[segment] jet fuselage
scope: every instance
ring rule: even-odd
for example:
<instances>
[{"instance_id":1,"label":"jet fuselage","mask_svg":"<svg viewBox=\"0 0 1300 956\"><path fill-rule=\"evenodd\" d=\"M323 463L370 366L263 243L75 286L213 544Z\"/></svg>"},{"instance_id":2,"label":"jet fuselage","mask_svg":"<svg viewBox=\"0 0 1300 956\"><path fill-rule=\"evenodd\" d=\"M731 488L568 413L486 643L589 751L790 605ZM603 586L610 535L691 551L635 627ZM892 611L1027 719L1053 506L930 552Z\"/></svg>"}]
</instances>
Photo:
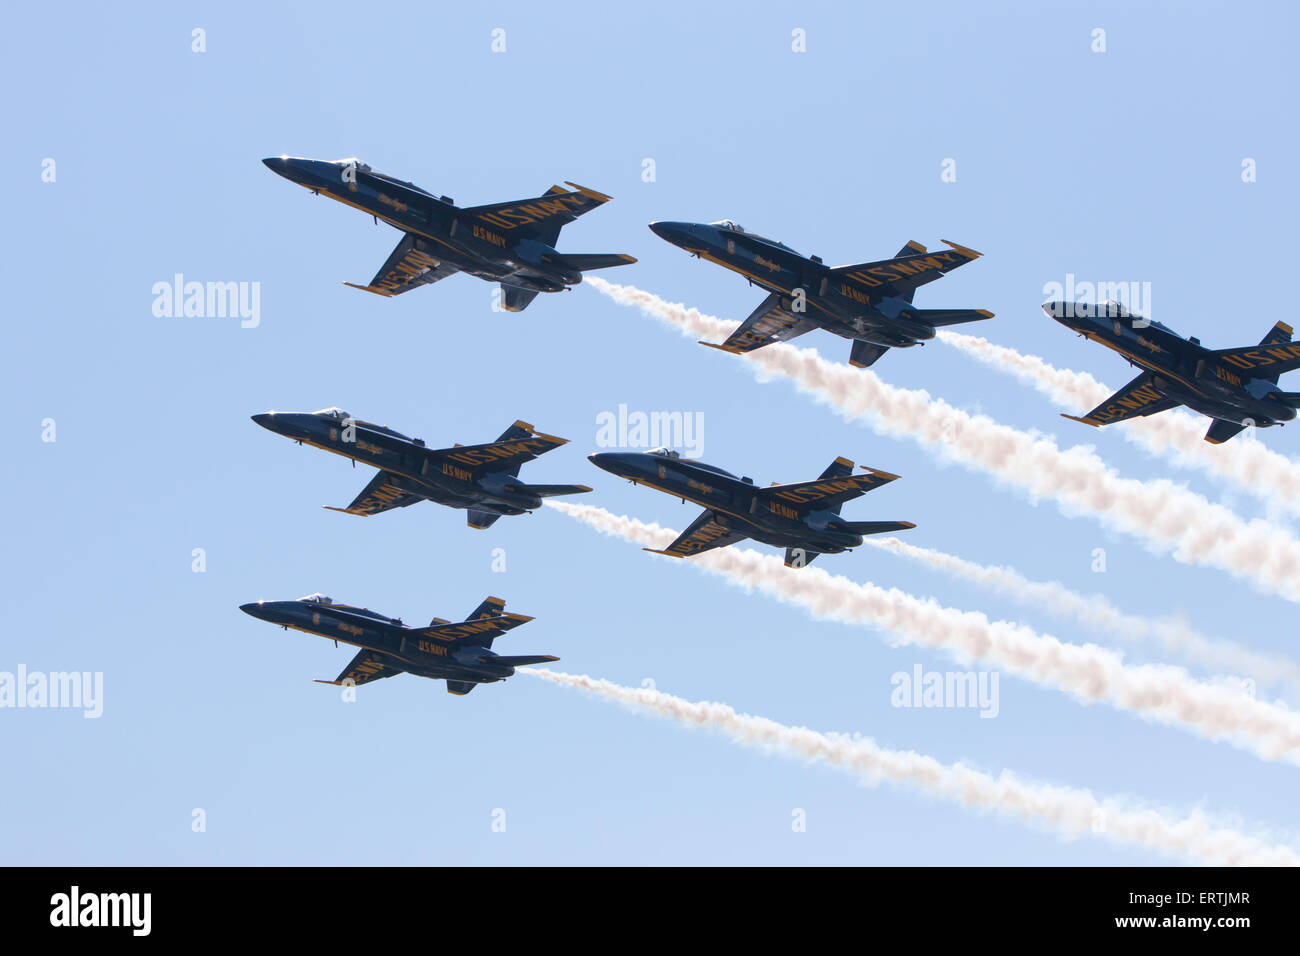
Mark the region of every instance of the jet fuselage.
<instances>
[{"instance_id":1,"label":"jet fuselage","mask_svg":"<svg viewBox=\"0 0 1300 956\"><path fill-rule=\"evenodd\" d=\"M410 438L385 427L350 419L341 419L325 413L282 413L272 412L251 416L254 422L280 435L354 460L401 477L400 490L454 508L488 510L504 515L518 515L540 507L541 498L529 492L527 484L516 477L500 473L488 473L475 479L470 469L487 461L472 450L451 454L441 461L432 461L423 440ZM510 444L540 447L544 444L533 438L520 438Z\"/></svg>"},{"instance_id":2,"label":"jet fuselage","mask_svg":"<svg viewBox=\"0 0 1300 956\"><path fill-rule=\"evenodd\" d=\"M357 160L326 161L293 157L275 157L262 160L272 171L304 188L360 210L423 241L416 249L435 265L442 260L475 277L535 292L556 292L581 282L582 272L547 260L560 255L554 248L533 238L511 241L504 230L495 230L481 223L462 223L457 215L460 211L447 197L436 197L419 187L375 172Z\"/></svg>"},{"instance_id":3,"label":"jet fuselage","mask_svg":"<svg viewBox=\"0 0 1300 956\"><path fill-rule=\"evenodd\" d=\"M491 659L500 656L482 646L467 644L455 645L415 634L419 629L406 627L399 619L391 619L363 608L303 599L291 601L261 601L241 605L240 609L251 616L277 625L378 652L399 662L403 669L419 676L477 683L495 682L513 675L515 667L493 664ZM472 627L474 622L466 622L466 627Z\"/></svg>"},{"instance_id":4,"label":"jet fuselage","mask_svg":"<svg viewBox=\"0 0 1300 956\"><path fill-rule=\"evenodd\" d=\"M782 297L781 306L790 311L796 297L802 295L806 316L841 337L888 347L909 347L934 338L935 330L933 326L907 318L903 313L912 307L910 302L887 295L873 295L851 283L833 278L830 269L816 257L807 258L781 243L753 234L713 223L655 222L649 227L662 238L688 252L746 277L750 282ZM939 262L958 262L962 258L952 251L938 251L928 254Z\"/></svg>"},{"instance_id":5,"label":"jet fuselage","mask_svg":"<svg viewBox=\"0 0 1300 956\"><path fill-rule=\"evenodd\" d=\"M1048 302L1042 306L1044 312L1064 326L1122 355L1130 364L1152 373L1155 388L1198 412L1212 418L1264 427L1296 419L1296 407L1271 396L1282 391L1275 382L1252 376L1245 370L1221 359L1194 339L1188 340L1159 323L1132 314L1115 303ZM1160 396L1153 391L1147 400L1154 401Z\"/></svg>"},{"instance_id":6,"label":"jet fuselage","mask_svg":"<svg viewBox=\"0 0 1300 956\"><path fill-rule=\"evenodd\" d=\"M761 502L753 482L699 461L676 458L654 453L606 452L588 456L591 462L602 469L628 480L695 503L716 513L721 526L739 531L760 542L781 548L802 548L821 553L839 553L862 544L863 536L844 528L844 519L828 510L813 510L802 518L795 510L775 501Z\"/></svg>"}]
</instances>

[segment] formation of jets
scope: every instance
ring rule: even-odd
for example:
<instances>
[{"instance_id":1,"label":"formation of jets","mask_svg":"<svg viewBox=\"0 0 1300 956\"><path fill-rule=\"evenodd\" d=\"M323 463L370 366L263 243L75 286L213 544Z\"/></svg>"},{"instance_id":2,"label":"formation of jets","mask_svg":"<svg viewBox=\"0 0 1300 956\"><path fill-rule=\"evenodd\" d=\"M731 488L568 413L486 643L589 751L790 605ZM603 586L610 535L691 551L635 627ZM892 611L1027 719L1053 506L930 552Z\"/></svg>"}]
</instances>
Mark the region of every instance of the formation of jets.
<instances>
[{"instance_id":1,"label":"formation of jets","mask_svg":"<svg viewBox=\"0 0 1300 956\"><path fill-rule=\"evenodd\" d=\"M531 199L464 207L352 159L325 161L283 156L262 161L283 178L381 219L403 233L395 249L369 284L352 286L388 298L461 272L500 284L502 307L520 312L541 292L560 292L582 282L583 272L634 263L622 253L561 253L556 247L562 227L611 198L571 182ZM970 248L945 240L946 249L932 250L911 240L891 259L834 267L724 219L709 223L663 221L649 224L656 236L736 273L768 292L766 298L722 343L701 343L739 355L820 329L850 340L849 364L865 369L889 350L924 344L942 327L993 318L987 309L918 308L912 301L918 288L981 256ZM1140 370L1137 377L1085 416L1064 416L1097 427L1184 406L1212 418L1205 440L1220 445L1251 425L1264 427L1296 419L1300 393L1281 390L1279 376L1300 366L1300 343L1292 343L1292 327L1279 321L1257 346L1211 350L1115 303L1048 302L1043 311L1070 329L1117 352ZM585 484L530 484L518 476L522 465L567 443L517 420L492 442L437 448L334 407L308 413L269 412L252 416L254 422L276 433L377 469L351 504L331 510L368 517L423 501L465 510L470 528L487 529L501 516L531 513L547 498L592 492ZM822 554L837 554L861 545L864 536L915 528L907 521L848 520L839 513L844 504L898 478L839 457L814 480L765 486L663 447L651 452L602 451L588 459L604 471L703 507L697 518L658 555L689 557L749 539L784 549L786 567L801 568ZM360 651L332 684L355 685L405 672L446 681L448 692L464 696L478 684L504 680L522 666L559 660L551 655L501 656L491 649L495 638L533 618L504 611L504 600L490 596L459 624L437 618L422 628L316 594L299 600L246 603L240 609L262 620L360 647Z\"/></svg>"}]
</instances>

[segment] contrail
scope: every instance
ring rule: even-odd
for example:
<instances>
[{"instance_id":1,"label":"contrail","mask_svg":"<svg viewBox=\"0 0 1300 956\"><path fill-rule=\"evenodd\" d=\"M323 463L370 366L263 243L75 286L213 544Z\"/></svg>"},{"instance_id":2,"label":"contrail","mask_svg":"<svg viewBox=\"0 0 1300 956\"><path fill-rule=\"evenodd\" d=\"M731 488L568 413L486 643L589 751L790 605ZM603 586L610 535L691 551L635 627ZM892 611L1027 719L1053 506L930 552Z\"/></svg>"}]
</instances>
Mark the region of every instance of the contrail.
<instances>
[{"instance_id":1,"label":"contrail","mask_svg":"<svg viewBox=\"0 0 1300 956\"><path fill-rule=\"evenodd\" d=\"M1066 514L1086 513L1097 516L1112 527L1143 539L1154 550L1169 551L1178 562L1215 567L1289 600L1300 601L1300 543L1285 530L1263 520L1246 521L1232 511L1165 479L1144 482L1119 476L1090 449L1079 445L1063 451L1047 436L1024 432L955 408L925 391L890 386L869 370L837 365L822 359L816 351L778 343L747 354L744 358L761 373L780 375L837 409L847 419L861 419L880 433L912 439L969 468L981 470L1036 498L1050 498ZM635 306L694 335L717 336L734 325L639 290L591 277L586 282L620 303Z\"/></svg>"},{"instance_id":2,"label":"contrail","mask_svg":"<svg viewBox=\"0 0 1300 956\"><path fill-rule=\"evenodd\" d=\"M997 777L961 764L947 765L920 753L885 749L870 738L787 726L761 717L738 713L727 704L691 701L652 689L634 689L592 677L540 669L521 671L562 686L583 690L639 711L665 717L689 727L717 730L744 746L828 764L859 776L872 787L885 781L915 788L951 803L987 811L1053 831L1062 839L1073 840L1090 832L1116 844L1136 846L1217 866L1299 865L1300 855L1295 848L1217 825L1198 809L1180 820L1155 809L1137 807L1117 799L1100 799L1087 790L1026 781L1004 770Z\"/></svg>"},{"instance_id":3,"label":"contrail","mask_svg":"<svg viewBox=\"0 0 1300 956\"><path fill-rule=\"evenodd\" d=\"M863 540L865 545L894 553L930 567L989 588L1023 603L1028 603L1058 614L1072 617L1084 624L1133 641L1156 639L1164 649L1214 673L1250 677L1258 686L1285 686L1294 697L1300 697L1300 665L1285 657L1255 651L1237 643L1214 639L1201 634L1184 621L1172 618L1148 618L1125 613L1103 596L1081 594L1058 582L1035 581L1008 567L984 565L941 551L915 546L894 537L870 537Z\"/></svg>"},{"instance_id":4,"label":"contrail","mask_svg":"<svg viewBox=\"0 0 1300 956\"><path fill-rule=\"evenodd\" d=\"M982 613L949 608L902 591L854 581L816 568L789 569L774 556L732 546L697 555L686 560L747 589L755 589L810 611L814 616L890 631L900 642L947 650L962 660L979 658L1037 684L1069 693L1087 703L1101 701L1166 725L1184 728L1211 740L1231 743L1263 758L1300 763L1300 715L1280 705L1256 700L1239 688L1196 681L1185 670L1162 664L1127 665L1120 654L1093 644L1073 645L1014 622L992 621ZM602 532L653 548L664 548L678 532L615 514L594 506L547 500L546 504Z\"/></svg>"},{"instance_id":5,"label":"contrail","mask_svg":"<svg viewBox=\"0 0 1300 956\"><path fill-rule=\"evenodd\" d=\"M1208 420L1175 410L1119 424L1115 431L1153 454L1168 454L1180 466L1199 469L1232 482L1235 486L1263 498L1270 506L1281 506L1293 514L1300 514L1300 463L1267 447L1263 443L1243 435L1226 448L1207 443L1203 439ZM1051 398L1054 403L1080 415L1109 398L1113 390L1086 373L1057 368L1036 355L1027 355L976 336L940 330L936 338L988 366L1007 373Z\"/></svg>"}]
</instances>

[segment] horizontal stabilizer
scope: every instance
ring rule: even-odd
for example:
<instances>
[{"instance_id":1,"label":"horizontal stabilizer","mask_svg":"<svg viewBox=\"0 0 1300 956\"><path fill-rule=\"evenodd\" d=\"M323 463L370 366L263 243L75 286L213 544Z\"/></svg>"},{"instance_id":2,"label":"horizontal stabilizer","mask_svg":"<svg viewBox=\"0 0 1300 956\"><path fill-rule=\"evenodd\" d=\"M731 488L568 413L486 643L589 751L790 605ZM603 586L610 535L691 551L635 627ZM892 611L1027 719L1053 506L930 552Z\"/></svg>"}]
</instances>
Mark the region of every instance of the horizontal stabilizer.
<instances>
[{"instance_id":1,"label":"horizontal stabilizer","mask_svg":"<svg viewBox=\"0 0 1300 956\"><path fill-rule=\"evenodd\" d=\"M515 667L554 662L561 659L551 655L522 655L520 656L485 656L480 658L480 662Z\"/></svg>"},{"instance_id":2,"label":"horizontal stabilizer","mask_svg":"<svg viewBox=\"0 0 1300 956\"><path fill-rule=\"evenodd\" d=\"M448 680L446 682L448 692L458 696L463 696L472 691L477 684L475 682Z\"/></svg>"},{"instance_id":3,"label":"horizontal stabilizer","mask_svg":"<svg viewBox=\"0 0 1300 956\"><path fill-rule=\"evenodd\" d=\"M630 255L611 253L581 254L562 253L558 258L561 264L581 272L610 268L635 263L636 259Z\"/></svg>"},{"instance_id":4,"label":"horizontal stabilizer","mask_svg":"<svg viewBox=\"0 0 1300 956\"><path fill-rule=\"evenodd\" d=\"M572 484L530 484L523 486L520 490L525 493L533 494L543 498L592 492L592 488L584 485Z\"/></svg>"},{"instance_id":5,"label":"horizontal stabilizer","mask_svg":"<svg viewBox=\"0 0 1300 956\"><path fill-rule=\"evenodd\" d=\"M983 309L920 309L910 308L905 311L904 316L935 328L989 319L993 317L994 313Z\"/></svg>"},{"instance_id":6,"label":"horizontal stabilizer","mask_svg":"<svg viewBox=\"0 0 1300 956\"><path fill-rule=\"evenodd\" d=\"M842 528L851 533L862 535L871 535L912 529L916 527L914 523L903 521L853 521L843 523Z\"/></svg>"}]
</instances>

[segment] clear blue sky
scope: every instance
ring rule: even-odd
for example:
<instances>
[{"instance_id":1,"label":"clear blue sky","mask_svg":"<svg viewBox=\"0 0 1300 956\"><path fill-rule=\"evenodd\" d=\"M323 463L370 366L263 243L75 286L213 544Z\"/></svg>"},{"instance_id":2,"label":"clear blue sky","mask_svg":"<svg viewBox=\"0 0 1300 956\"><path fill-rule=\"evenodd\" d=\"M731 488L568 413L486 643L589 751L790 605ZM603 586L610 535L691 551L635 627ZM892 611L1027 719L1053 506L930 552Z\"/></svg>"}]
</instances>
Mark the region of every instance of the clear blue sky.
<instances>
[{"instance_id":1,"label":"clear blue sky","mask_svg":"<svg viewBox=\"0 0 1300 956\"><path fill-rule=\"evenodd\" d=\"M322 592L411 620L463 616L487 593L538 619L507 637L510 653L557 653L564 669L726 703L783 722L873 735L885 745L1185 809L1200 805L1289 830L1295 821L1295 770L1002 675L1000 715L890 707L894 671L959 667L944 654L889 646L887 635L824 622L544 511L471 532L460 512L423 505L366 521L321 510L350 501L370 473L257 428L250 413L338 406L440 445L487 440L518 417L573 443L527 468L533 480L592 484L588 502L682 528L694 510L590 467L598 414L616 409L703 412L705 458L763 481L813 478L837 454L904 477L846 508L851 517L914 520L908 541L1103 593L1129 612L1187 614L1202 631L1290 654L1295 608L1217 572L1179 565L1101 527L833 416L783 383L759 384L736 363L586 289L540 298L522 315L490 311L492 287L463 275L390 301L343 287L368 280L396 243L396 232L275 177L262 156L356 157L466 205L528 197L569 179L615 196L562 234L562 250L630 252L640 263L606 275L738 320L762 298L733 274L691 259L644 228L652 219L733 219L833 263L886 258L907 240L963 242L986 256L917 294L918 305L991 308L988 337L1120 385L1128 376L1118 359L1071 336L1040 313L1043 284L1066 278L1150 281L1159 320L1216 347L1256 342L1292 299L1286 265L1296 211L1294 9L1290 4L1126 3L743 6L669 2L643 5L267 5L16 6L0 43L7 96L4 386L6 627L0 669L103 671L104 714L0 709L5 775L0 860L13 863L499 863L1152 864L1165 858L1088 839L1076 842L730 744L523 677L454 698L439 683L403 676L363 689L353 705L311 678L334 678L352 652L242 615L239 603ZM887 355L877 372L1011 424L1093 444L1125 475L1175 478L1252 516L1259 503L1062 418L1042 397L940 345ZM825 568L1027 623L1074 641L1107 640L877 551L822 558ZM151 286L180 272L190 280L260 282L261 322L153 317ZM1300 428L1261 433L1273 448L1300 455ZM804 340L839 361L849 345L820 332ZM1107 549L1108 573L1089 571L1095 547ZM1258 183L1240 181L1244 157L1258 161ZM206 549L207 573L191 573L191 549ZM1093 28L1106 29L1107 53L1090 52ZM206 29L206 53L191 53L192 28ZM791 832L792 809L807 811L807 833ZM506 549L506 573L491 571L492 548ZM192 809L206 810L207 832L191 832ZM490 52L495 27L506 29L506 53ZM793 29L806 30L807 53L791 52ZM957 182L940 182L944 159L956 159ZM491 832L493 809L506 810L507 832ZM57 441L40 441L44 418L56 420ZM40 181L44 158L56 160L56 182Z\"/></svg>"}]
</instances>

